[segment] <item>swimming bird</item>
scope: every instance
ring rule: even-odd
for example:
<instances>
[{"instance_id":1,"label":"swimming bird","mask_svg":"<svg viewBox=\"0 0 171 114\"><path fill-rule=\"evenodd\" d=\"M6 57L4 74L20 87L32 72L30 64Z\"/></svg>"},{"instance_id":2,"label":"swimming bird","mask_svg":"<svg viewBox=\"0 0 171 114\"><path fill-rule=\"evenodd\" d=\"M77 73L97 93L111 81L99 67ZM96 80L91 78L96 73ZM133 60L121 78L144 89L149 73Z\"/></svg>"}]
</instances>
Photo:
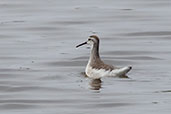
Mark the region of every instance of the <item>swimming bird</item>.
<instances>
[{"instance_id":1,"label":"swimming bird","mask_svg":"<svg viewBox=\"0 0 171 114\"><path fill-rule=\"evenodd\" d=\"M93 35L91 35L86 42L80 44L75 47L77 48L83 45L87 44L91 46L91 51L88 63L86 67L85 72L88 77L92 79L100 79L100 78L109 76L112 77L127 77L126 75L132 68L131 66L127 66L122 68L120 68L110 65L104 63L101 59L99 53L99 45L100 41L98 37L99 36Z\"/></svg>"}]
</instances>

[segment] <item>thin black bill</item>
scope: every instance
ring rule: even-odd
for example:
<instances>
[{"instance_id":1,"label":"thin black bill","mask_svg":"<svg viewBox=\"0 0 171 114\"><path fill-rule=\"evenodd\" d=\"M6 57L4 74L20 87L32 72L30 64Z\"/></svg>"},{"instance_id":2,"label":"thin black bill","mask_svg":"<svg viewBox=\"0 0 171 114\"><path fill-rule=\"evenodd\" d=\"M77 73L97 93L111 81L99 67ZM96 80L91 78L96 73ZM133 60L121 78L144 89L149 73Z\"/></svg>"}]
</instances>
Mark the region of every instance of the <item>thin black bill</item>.
<instances>
[{"instance_id":1,"label":"thin black bill","mask_svg":"<svg viewBox=\"0 0 171 114\"><path fill-rule=\"evenodd\" d=\"M76 48L77 48L83 45L87 44L87 42L83 42L85 43L82 43L76 46Z\"/></svg>"}]
</instances>

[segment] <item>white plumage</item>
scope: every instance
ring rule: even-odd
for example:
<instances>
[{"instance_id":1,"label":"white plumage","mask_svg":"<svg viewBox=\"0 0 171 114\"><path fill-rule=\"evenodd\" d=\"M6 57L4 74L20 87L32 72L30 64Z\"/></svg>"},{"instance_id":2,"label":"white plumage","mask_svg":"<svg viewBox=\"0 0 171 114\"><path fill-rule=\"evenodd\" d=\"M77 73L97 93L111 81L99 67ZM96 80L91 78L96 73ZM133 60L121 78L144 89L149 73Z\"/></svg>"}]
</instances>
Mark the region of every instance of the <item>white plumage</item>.
<instances>
[{"instance_id":1,"label":"white plumage","mask_svg":"<svg viewBox=\"0 0 171 114\"><path fill-rule=\"evenodd\" d=\"M89 65L87 65L85 72L87 76L93 79L98 79L104 77L121 77L127 73L131 68L129 67L125 67L117 69L112 70L112 71L104 69L97 69L93 68Z\"/></svg>"}]
</instances>

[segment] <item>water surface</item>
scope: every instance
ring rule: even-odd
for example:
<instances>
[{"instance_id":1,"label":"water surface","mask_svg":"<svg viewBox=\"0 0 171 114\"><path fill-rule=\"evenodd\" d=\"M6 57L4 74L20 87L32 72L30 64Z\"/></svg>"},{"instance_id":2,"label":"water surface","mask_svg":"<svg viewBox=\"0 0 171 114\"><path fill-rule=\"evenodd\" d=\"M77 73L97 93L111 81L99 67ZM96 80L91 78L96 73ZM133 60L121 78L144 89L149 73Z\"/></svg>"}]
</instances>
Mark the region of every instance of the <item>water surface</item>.
<instances>
[{"instance_id":1,"label":"water surface","mask_svg":"<svg viewBox=\"0 0 171 114\"><path fill-rule=\"evenodd\" d=\"M58 113L71 114L85 114L89 113L100 114L114 114L112 113L127 114L170 114L171 110L171 74L171 40L171 25L170 0L130 0L126 1L114 0L110 0L106 1L102 0L85 1L73 0L50 0L46 1L38 0L28 0L30 1L17 0L13 1L9 0L0 0L0 80L0 112L7 114L28 114L32 113L39 114L54 114ZM86 40L88 36L96 33L101 38L100 51L101 57L106 62L118 66L122 66L133 65L133 70L128 74L130 79L104 78L100 81L93 81L84 76L83 74L89 55L90 50L85 47L75 49L76 45Z\"/></svg>"}]
</instances>

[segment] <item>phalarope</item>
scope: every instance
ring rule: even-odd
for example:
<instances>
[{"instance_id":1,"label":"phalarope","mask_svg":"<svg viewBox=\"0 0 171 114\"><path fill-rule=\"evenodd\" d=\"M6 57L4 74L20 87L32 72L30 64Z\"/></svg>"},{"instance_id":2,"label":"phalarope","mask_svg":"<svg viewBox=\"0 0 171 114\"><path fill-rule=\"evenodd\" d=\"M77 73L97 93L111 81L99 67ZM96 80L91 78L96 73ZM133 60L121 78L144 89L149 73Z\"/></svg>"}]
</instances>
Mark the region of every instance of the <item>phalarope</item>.
<instances>
[{"instance_id":1,"label":"phalarope","mask_svg":"<svg viewBox=\"0 0 171 114\"><path fill-rule=\"evenodd\" d=\"M99 38L95 35L93 35L88 38L88 41L87 41L76 46L76 48L77 48L83 45L87 44L91 46L91 51L89 60L85 70L86 75L90 78L93 79L100 79L100 78L109 76L114 77L127 77L126 75L132 68L131 66L127 66L127 67L120 68L110 65L105 64L101 59L99 53Z\"/></svg>"}]
</instances>

